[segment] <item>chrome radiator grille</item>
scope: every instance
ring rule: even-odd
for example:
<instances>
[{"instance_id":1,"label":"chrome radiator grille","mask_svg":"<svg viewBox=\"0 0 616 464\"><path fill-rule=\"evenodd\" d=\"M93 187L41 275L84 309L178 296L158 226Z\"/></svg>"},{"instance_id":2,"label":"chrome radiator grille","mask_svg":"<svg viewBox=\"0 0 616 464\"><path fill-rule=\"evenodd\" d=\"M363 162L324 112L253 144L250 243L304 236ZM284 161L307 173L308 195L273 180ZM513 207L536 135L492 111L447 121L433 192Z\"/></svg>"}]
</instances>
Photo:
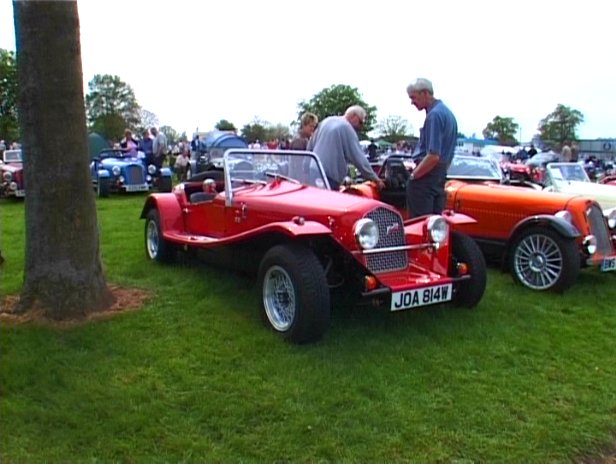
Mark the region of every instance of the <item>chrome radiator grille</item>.
<instances>
[{"instance_id":1,"label":"chrome radiator grille","mask_svg":"<svg viewBox=\"0 0 616 464\"><path fill-rule=\"evenodd\" d=\"M587 213L590 226L590 232L597 238L597 252L604 254L610 254L612 250L611 245L610 235L604 219L603 213L599 206L595 204L593 204Z\"/></svg>"},{"instance_id":2,"label":"chrome radiator grille","mask_svg":"<svg viewBox=\"0 0 616 464\"><path fill-rule=\"evenodd\" d=\"M125 182L127 185L138 184L142 184L145 182L143 169L139 166L135 165L130 165L126 167L126 178Z\"/></svg>"},{"instance_id":3,"label":"chrome radiator grille","mask_svg":"<svg viewBox=\"0 0 616 464\"><path fill-rule=\"evenodd\" d=\"M369 212L366 216L372 220L377 224L379 232L379 240L375 249L406 245L405 244L404 226L400 215L385 208L379 207ZM366 255L366 261L368 269L372 272L376 273L397 270L406 268L408 264L407 251L391 251Z\"/></svg>"}]
</instances>

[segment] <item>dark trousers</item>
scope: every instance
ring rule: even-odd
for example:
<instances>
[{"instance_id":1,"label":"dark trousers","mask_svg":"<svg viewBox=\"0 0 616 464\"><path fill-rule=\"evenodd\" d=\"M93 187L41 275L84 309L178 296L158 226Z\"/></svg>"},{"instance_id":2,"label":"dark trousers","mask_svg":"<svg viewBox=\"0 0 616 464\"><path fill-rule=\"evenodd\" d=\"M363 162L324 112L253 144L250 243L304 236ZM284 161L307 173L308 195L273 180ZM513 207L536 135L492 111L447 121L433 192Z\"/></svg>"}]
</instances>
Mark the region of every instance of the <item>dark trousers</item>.
<instances>
[{"instance_id":1,"label":"dark trousers","mask_svg":"<svg viewBox=\"0 0 616 464\"><path fill-rule=\"evenodd\" d=\"M447 165L439 163L426 175L419 179L409 180L406 186L406 201L410 217L412 218L429 214L440 214L444 209L446 203L446 199L444 187L446 181Z\"/></svg>"}]
</instances>

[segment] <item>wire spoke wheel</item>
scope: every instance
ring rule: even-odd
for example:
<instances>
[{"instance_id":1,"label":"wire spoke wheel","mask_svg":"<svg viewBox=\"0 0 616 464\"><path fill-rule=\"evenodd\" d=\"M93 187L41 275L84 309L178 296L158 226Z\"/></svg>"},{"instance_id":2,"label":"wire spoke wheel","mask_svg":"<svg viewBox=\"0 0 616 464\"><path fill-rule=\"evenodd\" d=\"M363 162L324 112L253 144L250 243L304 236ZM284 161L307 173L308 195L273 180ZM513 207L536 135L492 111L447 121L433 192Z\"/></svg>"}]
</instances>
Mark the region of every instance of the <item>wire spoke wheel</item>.
<instances>
[{"instance_id":1,"label":"wire spoke wheel","mask_svg":"<svg viewBox=\"0 0 616 464\"><path fill-rule=\"evenodd\" d=\"M279 266L272 266L266 273L263 283L263 302L267 316L274 328L280 331L287 331L293 322L295 317L296 297L291 278L285 270Z\"/></svg>"}]
</instances>

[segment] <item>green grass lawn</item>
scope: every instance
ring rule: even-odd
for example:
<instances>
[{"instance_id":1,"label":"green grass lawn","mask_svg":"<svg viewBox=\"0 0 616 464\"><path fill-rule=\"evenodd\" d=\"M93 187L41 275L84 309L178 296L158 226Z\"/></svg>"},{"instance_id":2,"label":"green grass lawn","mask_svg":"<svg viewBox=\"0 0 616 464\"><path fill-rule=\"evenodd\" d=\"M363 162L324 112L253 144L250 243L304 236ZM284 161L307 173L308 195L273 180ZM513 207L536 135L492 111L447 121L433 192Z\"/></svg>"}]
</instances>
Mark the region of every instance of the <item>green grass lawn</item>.
<instances>
[{"instance_id":1,"label":"green grass lawn","mask_svg":"<svg viewBox=\"0 0 616 464\"><path fill-rule=\"evenodd\" d=\"M4 462L324 462L561 463L599 457L615 442L616 422L616 276L585 270L574 288L563 295L535 293L514 285L509 275L490 270L487 293L474 311L436 307L397 314L338 303L333 310L331 329L320 343L303 346L288 345L263 327L258 315L254 278L194 263L166 267L146 261L143 247L143 221L138 219L145 196L124 196L97 201L102 234L102 252L108 283L153 290L155 296L140 310L70 328L3 324L0 328L0 459ZM23 278L23 203L1 201L0 206L0 247L7 261L0 271L0 295L18 294Z\"/></svg>"}]
</instances>

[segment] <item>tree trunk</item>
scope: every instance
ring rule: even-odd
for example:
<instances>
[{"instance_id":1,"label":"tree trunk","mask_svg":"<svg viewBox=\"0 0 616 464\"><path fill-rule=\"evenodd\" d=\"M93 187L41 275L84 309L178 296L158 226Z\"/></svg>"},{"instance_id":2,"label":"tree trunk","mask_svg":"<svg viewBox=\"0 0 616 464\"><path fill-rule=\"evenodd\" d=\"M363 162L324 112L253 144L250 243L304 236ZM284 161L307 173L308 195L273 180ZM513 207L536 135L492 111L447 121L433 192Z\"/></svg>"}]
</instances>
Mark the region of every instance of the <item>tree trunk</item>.
<instances>
[{"instance_id":1,"label":"tree trunk","mask_svg":"<svg viewBox=\"0 0 616 464\"><path fill-rule=\"evenodd\" d=\"M90 177L84 99L78 10L76 1L13 1L19 89L19 119L21 128L26 187L25 210L26 239L24 284L18 310L25 311L34 307L42 309L47 317L59 320L85 316L91 312L106 309L113 303L113 297L106 283L101 264L95 198Z\"/></svg>"}]
</instances>

